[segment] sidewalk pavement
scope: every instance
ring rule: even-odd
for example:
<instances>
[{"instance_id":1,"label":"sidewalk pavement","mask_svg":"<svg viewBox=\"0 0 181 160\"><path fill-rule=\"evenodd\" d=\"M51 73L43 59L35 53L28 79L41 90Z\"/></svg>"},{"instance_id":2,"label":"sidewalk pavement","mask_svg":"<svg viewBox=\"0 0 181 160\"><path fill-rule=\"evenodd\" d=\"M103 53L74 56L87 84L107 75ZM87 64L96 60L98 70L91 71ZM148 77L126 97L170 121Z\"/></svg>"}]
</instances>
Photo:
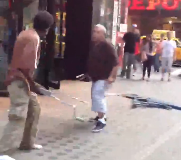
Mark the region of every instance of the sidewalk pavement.
<instances>
[{"instance_id":1,"label":"sidewalk pavement","mask_svg":"<svg viewBox=\"0 0 181 160\"><path fill-rule=\"evenodd\" d=\"M17 160L30 160L34 159L41 160L70 160L74 159L81 160L89 160L93 159L100 160L107 160L111 158L115 160L125 159L128 160L152 160L149 156L153 156L155 160L159 159L170 160L173 155L181 156L179 149L175 149L171 157L165 157L164 154L167 150L164 149L165 145L171 148L174 144L169 140L174 137L173 132L176 136L180 131L180 127L176 127L176 131L174 130L175 126L180 126L180 112L175 110L170 111L158 109L148 109L139 108L132 110L130 100L115 96L109 96L108 99L109 110L108 117L108 123L104 131L98 134L91 133L91 130L94 124L87 122L79 122L73 120L73 111L71 107L60 104L60 102L48 97L39 97L42 108L41 118L39 128L40 128L36 143L43 145L43 149L38 151L24 152L16 150L22 135L24 123L8 123L7 118L7 112L9 104L9 100L6 98L0 98L0 149L0 154L6 154ZM141 96L147 96L174 103L181 106L179 90L181 90L180 80L174 79L171 83L167 82L161 82L155 79L149 82L136 80L124 80L118 78L109 93L131 93L138 94ZM68 103L77 105L77 114L84 117L86 119L96 115L90 111L90 91L91 83L71 81L62 82L60 91L54 91L55 95L64 101ZM80 102L81 101L87 101L88 104ZM75 100L74 98L79 98L79 100ZM160 152L155 151L160 150Z\"/></svg>"}]
</instances>

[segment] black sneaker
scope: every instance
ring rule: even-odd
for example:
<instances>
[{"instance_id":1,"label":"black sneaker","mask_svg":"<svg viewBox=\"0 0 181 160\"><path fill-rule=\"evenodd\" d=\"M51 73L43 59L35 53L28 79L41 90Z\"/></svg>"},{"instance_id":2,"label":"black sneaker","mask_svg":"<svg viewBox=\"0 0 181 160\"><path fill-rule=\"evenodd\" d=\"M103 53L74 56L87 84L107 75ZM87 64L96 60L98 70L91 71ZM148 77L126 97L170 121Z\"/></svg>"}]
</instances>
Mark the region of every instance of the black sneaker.
<instances>
[{"instance_id":1,"label":"black sneaker","mask_svg":"<svg viewBox=\"0 0 181 160\"><path fill-rule=\"evenodd\" d=\"M96 125L92 130L92 132L97 133L103 130L103 128L107 125L102 123L103 122L98 121Z\"/></svg>"},{"instance_id":2,"label":"black sneaker","mask_svg":"<svg viewBox=\"0 0 181 160\"><path fill-rule=\"evenodd\" d=\"M97 122L99 118L97 115L95 118L91 118L90 117L89 122ZM107 121L107 118L105 118L105 121Z\"/></svg>"}]
</instances>

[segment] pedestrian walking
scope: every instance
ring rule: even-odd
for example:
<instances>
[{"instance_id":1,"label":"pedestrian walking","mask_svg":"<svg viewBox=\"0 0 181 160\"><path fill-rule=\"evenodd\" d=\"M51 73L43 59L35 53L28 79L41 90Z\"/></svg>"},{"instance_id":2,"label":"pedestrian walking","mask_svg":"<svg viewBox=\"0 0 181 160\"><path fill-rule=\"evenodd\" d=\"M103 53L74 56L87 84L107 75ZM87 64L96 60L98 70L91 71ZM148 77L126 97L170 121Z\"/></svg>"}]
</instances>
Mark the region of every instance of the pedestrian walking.
<instances>
[{"instance_id":1,"label":"pedestrian walking","mask_svg":"<svg viewBox=\"0 0 181 160\"><path fill-rule=\"evenodd\" d=\"M151 80L150 79L151 73L151 69L153 62L153 57L154 59L153 53L154 55L153 50L153 43L151 39L151 37L149 34L147 37L143 39L141 51L142 53L143 69L143 74L142 79L145 80L145 75L147 70L147 74L148 78L147 81Z\"/></svg>"},{"instance_id":2,"label":"pedestrian walking","mask_svg":"<svg viewBox=\"0 0 181 160\"><path fill-rule=\"evenodd\" d=\"M88 61L88 73L92 80L91 96L92 100L92 111L98 113L98 116L95 118L89 120L94 121L96 121L96 125L94 129L91 131L96 132L100 132L106 125L106 120L107 106L105 94L106 91L110 86L116 79L117 75L117 71L119 67L118 57L112 44L105 39L106 34L106 30L104 26L103 26L99 24L94 27L92 38L92 44L90 54Z\"/></svg>"},{"instance_id":3,"label":"pedestrian walking","mask_svg":"<svg viewBox=\"0 0 181 160\"><path fill-rule=\"evenodd\" d=\"M35 140L37 132L37 127L39 119L40 112L40 108L36 93L41 93L33 80L33 74L37 66L38 61L40 56L40 37L44 37L48 32L49 28L50 28L54 21L52 15L45 11L41 11L34 17L33 25L34 29L30 29L25 31L22 31L17 38L14 48L12 60L9 69L7 77L5 83L6 83L9 94L11 104L9 114L9 120L21 120L23 111L28 108L27 116L24 129L23 137L20 145L20 149L24 150L39 149L42 147L35 144Z\"/></svg>"},{"instance_id":4,"label":"pedestrian walking","mask_svg":"<svg viewBox=\"0 0 181 160\"><path fill-rule=\"evenodd\" d=\"M135 52L135 59L133 64L133 68L134 72L133 75L134 77L137 70L137 64L140 63L140 31L137 29L135 29L135 33L134 31L136 37Z\"/></svg>"},{"instance_id":5,"label":"pedestrian walking","mask_svg":"<svg viewBox=\"0 0 181 160\"><path fill-rule=\"evenodd\" d=\"M172 65L174 60L176 60L176 47L177 49L176 42L170 39L172 39L172 33L170 32L168 32L167 35L168 40L163 41L162 44L162 49L161 60L162 70L162 74L161 81L165 80L164 79L165 72L168 72L168 81L172 80L171 79L170 77L171 75L171 71Z\"/></svg>"},{"instance_id":6,"label":"pedestrian walking","mask_svg":"<svg viewBox=\"0 0 181 160\"><path fill-rule=\"evenodd\" d=\"M160 64L160 60L162 49L162 43L164 39L164 34L161 34L160 39L160 40L157 44L156 48L156 52L154 60L154 70L155 72L159 72L161 63Z\"/></svg>"},{"instance_id":7,"label":"pedestrian walking","mask_svg":"<svg viewBox=\"0 0 181 160\"><path fill-rule=\"evenodd\" d=\"M126 73L126 78L129 79L130 79L131 70L131 66L135 63L135 51L137 39L137 36L135 34L136 28L133 28L133 31L129 32L128 32L123 36L123 40L125 43L124 49L123 64L121 75L121 77L124 77Z\"/></svg>"}]
</instances>

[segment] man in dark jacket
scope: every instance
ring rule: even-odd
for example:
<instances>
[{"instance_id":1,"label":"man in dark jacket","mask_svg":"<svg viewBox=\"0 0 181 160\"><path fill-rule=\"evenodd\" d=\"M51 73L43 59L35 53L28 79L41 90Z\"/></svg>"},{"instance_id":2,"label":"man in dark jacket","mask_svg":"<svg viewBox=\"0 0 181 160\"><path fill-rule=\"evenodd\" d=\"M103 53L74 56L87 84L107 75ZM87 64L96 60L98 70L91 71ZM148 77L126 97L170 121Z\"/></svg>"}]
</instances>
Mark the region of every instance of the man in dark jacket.
<instances>
[{"instance_id":1,"label":"man in dark jacket","mask_svg":"<svg viewBox=\"0 0 181 160\"><path fill-rule=\"evenodd\" d=\"M131 70L131 66L135 63L135 52L137 40L137 35L135 34L136 28L135 29L134 27L132 32L128 32L124 35L123 40L125 43L124 49L123 64L121 75L121 77L124 77L126 73L126 78L129 79L130 79Z\"/></svg>"}]
</instances>

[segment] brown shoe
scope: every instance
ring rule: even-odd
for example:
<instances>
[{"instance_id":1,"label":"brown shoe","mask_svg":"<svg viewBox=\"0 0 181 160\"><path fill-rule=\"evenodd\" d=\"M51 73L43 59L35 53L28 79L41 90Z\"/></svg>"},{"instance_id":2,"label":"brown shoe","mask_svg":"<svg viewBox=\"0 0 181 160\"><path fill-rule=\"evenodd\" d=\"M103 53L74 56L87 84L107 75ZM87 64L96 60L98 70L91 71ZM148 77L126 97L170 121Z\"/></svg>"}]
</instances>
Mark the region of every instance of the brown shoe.
<instances>
[{"instance_id":1,"label":"brown shoe","mask_svg":"<svg viewBox=\"0 0 181 160\"><path fill-rule=\"evenodd\" d=\"M18 121L26 119L25 118L21 116L18 116L14 114L10 114L8 115L9 121Z\"/></svg>"},{"instance_id":2,"label":"brown shoe","mask_svg":"<svg viewBox=\"0 0 181 160\"><path fill-rule=\"evenodd\" d=\"M21 144L20 144L19 150L39 150L43 148L41 145L33 144L35 145L29 146Z\"/></svg>"}]
</instances>

